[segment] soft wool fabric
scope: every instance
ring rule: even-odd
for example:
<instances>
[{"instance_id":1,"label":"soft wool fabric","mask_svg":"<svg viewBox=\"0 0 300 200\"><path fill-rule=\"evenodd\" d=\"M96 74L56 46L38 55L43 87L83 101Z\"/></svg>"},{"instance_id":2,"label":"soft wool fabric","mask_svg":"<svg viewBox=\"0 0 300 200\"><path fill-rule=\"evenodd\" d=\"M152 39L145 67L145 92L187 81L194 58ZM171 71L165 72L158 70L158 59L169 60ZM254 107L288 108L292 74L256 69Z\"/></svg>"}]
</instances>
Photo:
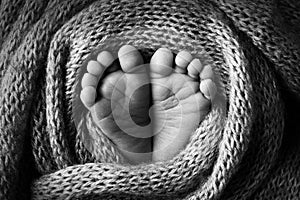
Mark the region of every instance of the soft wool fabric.
<instances>
[{"instance_id":1,"label":"soft wool fabric","mask_svg":"<svg viewBox=\"0 0 300 200\"><path fill-rule=\"evenodd\" d=\"M298 0L211 0L185 1L177 0L113 1L77 0L0 0L0 87L1 91L0 102L0 200L29 199L202 199L240 200L247 199L300 199L300 145L298 121L299 117L300 71L300 5ZM80 67L96 48L106 48L108 44L117 48L125 44L130 44L140 49L147 59L158 48L167 47L176 52L185 49L191 51L195 56L204 57L213 64L215 73L221 78L220 92L224 91L227 104L225 113L218 102L193 135L186 149L170 161L146 165L132 166L118 164L122 157L105 136L96 141L101 148L91 154L83 143L82 130L83 125L91 129L91 136L97 129L93 124L87 112L80 124L75 125L72 116L72 103L78 97L74 92L79 79Z\"/></svg>"}]
</instances>

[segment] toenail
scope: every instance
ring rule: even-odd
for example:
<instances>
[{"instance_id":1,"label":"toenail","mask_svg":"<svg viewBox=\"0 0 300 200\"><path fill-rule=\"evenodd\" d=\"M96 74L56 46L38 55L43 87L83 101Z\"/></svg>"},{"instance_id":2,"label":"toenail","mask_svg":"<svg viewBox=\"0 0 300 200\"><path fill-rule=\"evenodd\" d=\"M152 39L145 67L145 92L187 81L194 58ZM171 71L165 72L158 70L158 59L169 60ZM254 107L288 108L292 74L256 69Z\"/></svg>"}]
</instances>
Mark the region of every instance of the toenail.
<instances>
[{"instance_id":1,"label":"toenail","mask_svg":"<svg viewBox=\"0 0 300 200\"><path fill-rule=\"evenodd\" d=\"M133 53L138 51L136 48L130 45L125 45L121 47L118 53L118 57L120 58L121 57L126 56Z\"/></svg>"}]
</instances>

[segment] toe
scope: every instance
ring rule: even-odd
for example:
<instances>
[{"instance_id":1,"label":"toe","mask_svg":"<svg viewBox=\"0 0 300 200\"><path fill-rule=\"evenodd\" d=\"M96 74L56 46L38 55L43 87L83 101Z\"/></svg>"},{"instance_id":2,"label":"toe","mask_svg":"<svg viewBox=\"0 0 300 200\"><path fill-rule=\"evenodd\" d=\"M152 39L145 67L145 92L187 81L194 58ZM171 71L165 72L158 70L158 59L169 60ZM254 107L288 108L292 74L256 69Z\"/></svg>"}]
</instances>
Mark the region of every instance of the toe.
<instances>
[{"instance_id":1,"label":"toe","mask_svg":"<svg viewBox=\"0 0 300 200\"><path fill-rule=\"evenodd\" d=\"M98 62L105 68L109 67L114 61L115 60L113 56L110 52L106 51L102 51L102 52L98 54L97 59Z\"/></svg>"},{"instance_id":2,"label":"toe","mask_svg":"<svg viewBox=\"0 0 300 200\"><path fill-rule=\"evenodd\" d=\"M106 68L99 63L99 62L91 60L91 61L88 62L87 67L87 71L91 74L95 76L101 76L103 73L105 69Z\"/></svg>"},{"instance_id":3,"label":"toe","mask_svg":"<svg viewBox=\"0 0 300 200\"><path fill-rule=\"evenodd\" d=\"M217 90L217 88L214 82L210 79L206 79L202 81L201 80L200 86L200 90L206 98L211 100L215 97Z\"/></svg>"},{"instance_id":4,"label":"toe","mask_svg":"<svg viewBox=\"0 0 300 200\"><path fill-rule=\"evenodd\" d=\"M212 80L214 79L214 75L211 65L208 65L204 66L204 67L200 74L200 79L203 80L208 79L212 79Z\"/></svg>"},{"instance_id":5,"label":"toe","mask_svg":"<svg viewBox=\"0 0 300 200\"><path fill-rule=\"evenodd\" d=\"M164 77L170 75L173 71L173 67L172 69L173 63L173 55L171 51L169 49L165 48L161 48L157 50L152 57L150 63L150 67L151 75L153 78L157 78Z\"/></svg>"},{"instance_id":6,"label":"toe","mask_svg":"<svg viewBox=\"0 0 300 200\"><path fill-rule=\"evenodd\" d=\"M142 65L143 64L144 64L143 58L139 52L136 48L130 45L123 45L119 50L118 55L121 67L124 72L128 73L132 72L136 72L136 69Z\"/></svg>"},{"instance_id":7,"label":"toe","mask_svg":"<svg viewBox=\"0 0 300 200\"><path fill-rule=\"evenodd\" d=\"M199 75L203 68L201 61L198 59L193 59L190 63L187 68L188 74L191 77L195 79L198 79Z\"/></svg>"},{"instance_id":8,"label":"toe","mask_svg":"<svg viewBox=\"0 0 300 200\"><path fill-rule=\"evenodd\" d=\"M97 77L89 73L85 73L83 77L81 82L82 88L85 88L87 86L91 86L95 88L97 87L98 81Z\"/></svg>"},{"instance_id":9,"label":"toe","mask_svg":"<svg viewBox=\"0 0 300 200\"><path fill-rule=\"evenodd\" d=\"M176 66L175 71L178 73L186 73L187 69L187 67L189 64L193 59L192 55L187 51L180 51L177 55L175 59L175 62Z\"/></svg>"},{"instance_id":10,"label":"toe","mask_svg":"<svg viewBox=\"0 0 300 200\"><path fill-rule=\"evenodd\" d=\"M94 105L96 97L96 91L95 87L89 86L83 88L80 94L80 98L84 105L88 108L89 108L93 105Z\"/></svg>"}]
</instances>

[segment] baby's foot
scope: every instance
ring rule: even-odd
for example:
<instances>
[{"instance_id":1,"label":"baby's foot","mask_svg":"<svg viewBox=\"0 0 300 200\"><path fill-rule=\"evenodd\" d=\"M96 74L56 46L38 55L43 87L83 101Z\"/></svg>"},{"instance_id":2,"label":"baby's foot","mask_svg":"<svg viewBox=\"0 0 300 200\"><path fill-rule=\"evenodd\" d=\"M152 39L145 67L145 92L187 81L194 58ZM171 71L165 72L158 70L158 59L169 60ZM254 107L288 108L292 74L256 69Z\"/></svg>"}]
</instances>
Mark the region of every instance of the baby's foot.
<instances>
[{"instance_id":1,"label":"baby's foot","mask_svg":"<svg viewBox=\"0 0 300 200\"><path fill-rule=\"evenodd\" d=\"M152 130L150 125L149 110L151 97L150 96L149 74L144 64L143 59L138 50L131 46L125 45L119 49L118 55L120 63L121 69L110 73L103 77L103 73L107 68L111 68L114 58L110 52L104 51L99 54L96 61L89 61L87 68L87 72L82 79L82 89L80 97L84 105L91 111L93 119L98 126L102 131L121 151L128 160L129 163L135 164L151 160L151 153L152 149L151 144L151 138Z\"/></svg>"},{"instance_id":2,"label":"baby's foot","mask_svg":"<svg viewBox=\"0 0 300 200\"><path fill-rule=\"evenodd\" d=\"M213 71L209 65L203 66L202 65L199 59L193 59L192 55L186 51L182 51L176 56L175 61L176 65L175 69L172 68L173 64L173 55L169 49L161 48L156 51L151 60L150 65L153 102L153 106L152 111L155 115L153 149L153 161L160 161L170 159L177 154L184 148L193 132L194 132L210 109L210 103L216 92L216 87L213 76Z\"/></svg>"}]
</instances>

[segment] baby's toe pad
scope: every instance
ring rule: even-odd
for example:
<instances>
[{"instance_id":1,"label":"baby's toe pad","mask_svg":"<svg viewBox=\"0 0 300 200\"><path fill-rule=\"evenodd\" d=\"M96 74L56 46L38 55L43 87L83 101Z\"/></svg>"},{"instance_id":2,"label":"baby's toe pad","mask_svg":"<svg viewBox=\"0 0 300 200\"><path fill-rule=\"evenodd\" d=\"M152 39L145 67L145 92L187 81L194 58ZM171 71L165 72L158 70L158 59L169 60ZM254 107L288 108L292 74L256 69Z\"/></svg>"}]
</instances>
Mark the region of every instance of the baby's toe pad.
<instances>
[{"instance_id":1,"label":"baby's toe pad","mask_svg":"<svg viewBox=\"0 0 300 200\"><path fill-rule=\"evenodd\" d=\"M206 79L202 81L201 80L200 86L200 90L204 95L207 99L213 99L215 97L217 90L215 83L210 79Z\"/></svg>"}]
</instances>

